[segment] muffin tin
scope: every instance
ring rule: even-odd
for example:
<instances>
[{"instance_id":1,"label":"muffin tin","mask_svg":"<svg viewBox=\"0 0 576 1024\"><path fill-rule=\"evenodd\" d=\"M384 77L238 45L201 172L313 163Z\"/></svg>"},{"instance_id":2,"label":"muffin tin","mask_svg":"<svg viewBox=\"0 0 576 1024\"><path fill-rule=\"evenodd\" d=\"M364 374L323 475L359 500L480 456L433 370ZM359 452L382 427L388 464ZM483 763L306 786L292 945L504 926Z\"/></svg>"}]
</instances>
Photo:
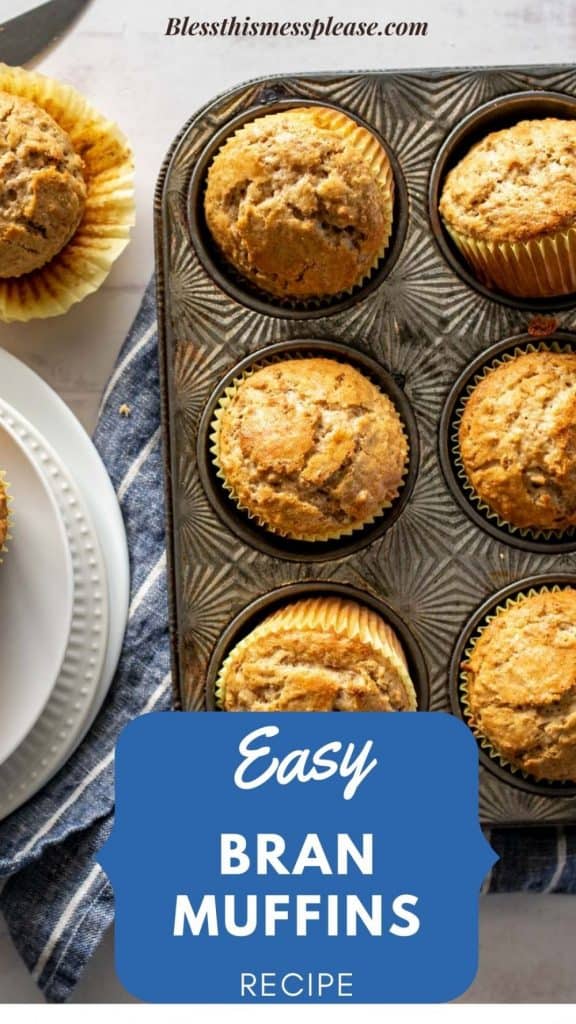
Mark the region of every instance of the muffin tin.
<instances>
[{"instance_id":1,"label":"muffin tin","mask_svg":"<svg viewBox=\"0 0 576 1024\"><path fill-rule=\"evenodd\" d=\"M556 314L559 344L571 344L576 324L576 296L529 302L490 292L470 275L444 233L434 209L444 174L474 138L526 116L576 116L576 70L571 67L288 76L244 84L209 103L188 122L174 143L161 172L155 202L158 313L168 499L169 567L174 676L178 705L191 710L213 710L211 687L220 661L232 644L282 599L351 589L398 629L413 670L422 708L464 714L454 691L454 666L477 621L504 590L532 577L576 581L576 557L571 543L517 544L517 539L495 530L458 495L450 463L448 430L459 378L493 346L524 344L537 328L532 319L544 309ZM231 130L251 117L297 103L331 104L366 124L384 140L392 156L398 189L398 214L388 256L365 288L324 307L288 307L257 295L214 260L202 223L202 184L211 156ZM416 452L399 505L370 527L338 542L286 546L225 505L207 456L209 412L228 375L247 362L319 349L363 368L393 389ZM576 822L576 794L573 789L523 780L481 756L480 813L486 824L543 824Z\"/></svg>"}]
</instances>

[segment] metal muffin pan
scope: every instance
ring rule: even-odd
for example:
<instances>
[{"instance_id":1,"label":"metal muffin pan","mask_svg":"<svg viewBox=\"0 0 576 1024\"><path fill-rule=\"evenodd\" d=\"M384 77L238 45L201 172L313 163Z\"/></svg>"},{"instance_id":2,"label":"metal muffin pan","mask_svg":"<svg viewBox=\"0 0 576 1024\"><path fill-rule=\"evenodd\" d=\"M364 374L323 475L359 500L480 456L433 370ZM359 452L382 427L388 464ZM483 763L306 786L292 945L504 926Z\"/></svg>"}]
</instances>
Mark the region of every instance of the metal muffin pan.
<instances>
[{"instance_id":1,"label":"metal muffin pan","mask_svg":"<svg viewBox=\"0 0 576 1024\"><path fill-rule=\"evenodd\" d=\"M261 103L233 117L215 134L197 160L190 179L188 202L188 218L191 241L207 273L233 298L260 313L306 319L311 319L350 308L360 299L376 289L391 271L403 246L407 227L408 211L408 196L401 168L388 142L370 125L357 115L333 103L327 102L322 105L353 117L361 126L370 129L387 153L392 169L395 183L392 234L386 252L373 272L365 281L350 292L325 301L309 302L282 301L266 294L237 274L218 253L206 224L204 212L204 198L207 172L215 156L230 137L246 124L259 117L297 107L318 105L314 99L287 99Z\"/></svg>"},{"instance_id":2,"label":"metal muffin pan","mask_svg":"<svg viewBox=\"0 0 576 1024\"><path fill-rule=\"evenodd\" d=\"M356 588L368 603L381 600L421 650L429 685L427 706L434 711L452 710L448 665L473 611L504 588L532 576L560 574L576 581L576 554L548 547L541 551L521 550L474 521L454 496L444 477L439 458L440 419L450 389L475 358L503 339L523 338L543 305L492 295L449 259L430 213L431 187L446 140L471 114L515 93L514 117L534 116L534 93L559 93L571 108L576 102L576 68L511 68L288 76L247 83L215 99L193 116L175 141L159 178L155 206L160 368L166 459L169 581L174 678L178 705L189 710L207 710L206 687L230 638L277 600L277 589L296 585L299 596L315 588L328 593L341 586ZM419 469L409 499L393 524L356 550L335 549L325 561L269 552L227 521L209 498L197 456L200 424L211 396L238 364L277 343L314 344L322 340L347 346L350 362L367 355L397 383L415 417L420 443ZM273 106L305 102L334 105L364 122L385 140L399 167L407 191L405 239L393 265L369 289L327 309L282 309L276 304L262 305L204 258L191 231L191 181L202 160L204 169L231 126ZM576 822L576 798L520 788L510 772L503 778L480 762L480 815L486 824L543 824ZM557 315L561 331L576 330L576 299L544 302Z\"/></svg>"},{"instance_id":3,"label":"metal muffin pan","mask_svg":"<svg viewBox=\"0 0 576 1024\"><path fill-rule=\"evenodd\" d=\"M287 603L307 598L315 595L339 597L356 601L369 607L377 612L393 627L401 642L416 693L418 710L427 710L429 705L429 683L426 662L418 642L402 618L387 602L363 591L346 585L313 582L290 584L273 590L256 599L240 612L224 631L213 651L208 668L206 682L206 704L208 710L216 710L215 699L215 686L221 665L234 646L265 618Z\"/></svg>"},{"instance_id":4,"label":"metal muffin pan","mask_svg":"<svg viewBox=\"0 0 576 1024\"><path fill-rule=\"evenodd\" d=\"M324 561L350 554L361 549L386 532L401 514L410 497L417 477L419 460L419 442L416 421L409 402L400 385L384 368L363 353L334 342L311 339L275 344L243 359L219 383L207 402L198 427L196 456L202 483L209 501L223 522L247 544L267 554L296 561ZM392 401L402 420L409 443L409 455L408 468L401 491L389 509L371 523L349 535L337 539L318 542L295 541L276 535L260 526L242 510L236 506L219 479L211 452L211 434L216 410L227 387L249 370L283 358L299 358L307 356L330 358L354 366L375 383Z\"/></svg>"}]
</instances>

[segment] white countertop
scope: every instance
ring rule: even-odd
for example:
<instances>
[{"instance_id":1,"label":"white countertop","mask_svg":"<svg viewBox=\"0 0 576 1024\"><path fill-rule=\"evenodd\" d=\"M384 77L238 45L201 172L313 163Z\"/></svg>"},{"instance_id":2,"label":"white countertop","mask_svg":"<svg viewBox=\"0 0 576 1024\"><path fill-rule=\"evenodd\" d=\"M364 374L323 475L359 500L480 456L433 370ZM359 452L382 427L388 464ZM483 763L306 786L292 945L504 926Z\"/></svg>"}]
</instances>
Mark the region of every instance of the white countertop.
<instances>
[{"instance_id":1,"label":"white countertop","mask_svg":"<svg viewBox=\"0 0 576 1024\"><path fill-rule=\"evenodd\" d=\"M60 318L21 325L0 325L0 344L32 367L61 394L89 430L94 426L100 395L153 268L152 201L155 182L165 151L181 126L201 104L227 88L255 76L305 70L555 63L573 63L576 50L576 4L570 0L490 0L482 5L475 0L419 0L363 3L361 11L341 0L294 0L280 11L262 0L247 0L241 11L229 0L213 0L191 12L189 5L162 0L147 5L138 0L94 0L69 34L35 65L38 70L72 83L104 113L118 122L134 145L137 171L137 223L131 244L100 291ZM576 934L576 902L567 897L539 898L488 898L483 903L483 947L480 976L473 993L479 1001L505 1000L576 1001L576 981L571 954ZM343 40L169 38L164 35L167 18L187 13L200 19L250 15L254 19L342 16L430 22L427 38ZM0 919L0 1003L33 1001L40 998L14 953ZM113 972L109 942L89 970L77 996L84 1001L106 1002L122 996ZM35 0L4 0L0 16L3 20L33 5ZM521 928L522 942L515 945L508 938ZM523 962L518 949L533 952Z\"/></svg>"}]
</instances>

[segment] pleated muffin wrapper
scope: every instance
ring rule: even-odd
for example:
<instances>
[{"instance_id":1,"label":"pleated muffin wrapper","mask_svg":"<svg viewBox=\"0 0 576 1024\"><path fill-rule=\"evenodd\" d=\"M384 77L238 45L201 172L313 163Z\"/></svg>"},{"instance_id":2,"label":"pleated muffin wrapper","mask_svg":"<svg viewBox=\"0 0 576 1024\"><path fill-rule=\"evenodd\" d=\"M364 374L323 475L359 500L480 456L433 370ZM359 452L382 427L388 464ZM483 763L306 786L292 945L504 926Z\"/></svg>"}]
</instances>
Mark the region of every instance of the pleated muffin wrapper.
<instances>
[{"instance_id":1,"label":"pleated muffin wrapper","mask_svg":"<svg viewBox=\"0 0 576 1024\"><path fill-rule=\"evenodd\" d=\"M519 527L501 518L477 493L467 475L460 451L459 432L462 419L467 402L476 388L492 371L524 354L542 352L553 352L559 354L576 355L576 348L553 341L543 341L523 345L494 359L480 370L462 393L454 410L451 426L450 444L453 462L459 479L468 498L486 519L494 523L500 528L529 541L568 541L576 537L576 525L557 530L534 527Z\"/></svg>"},{"instance_id":2,"label":"pleated muffin wrapper","mask_svg":"<svg viewBox=\"0 0 576 1024\"><path fill-rule=\"evenodd\" d=\"M410 711L417 711L417 697L402 646L394 630L372 609L350 600L327 596L302 599L280 608L262 622L237 644L225 659L215 683L216 706L224 710L226 677L254 642L267 636L281 638L283 634L294 631L324 633L359 640L373 649L376 655L387 661L398 675L405 689Z\"/></svg>"},{"instance_id":3,"label":"pleated muffin wrapper","mask_svg":"<svg viewBox=\"0 0 576 1024\"><path fill-rule=\"evenodd\" d=\"M536 782L545 789L546 785L558 787L566 784L567 790L575 785L568 780L547 779L531 775L515 764L505 758L478 726L471 708L467 674L464 667L469 661L480 638L490 624L501 614L520 604L527 599L543 593L557 593L566 588L556 585L542 584L508 598L501 604L497 605L493 612L486 617L473 633L465 650L459 676L459 697L465 721L473 733L482 750L495 762L513 775L532 783Z\"/></svg>"},{"instance_id":4,"label":"pleated muffin wrapper","mask_svg":"<svg viewBox=\"0 0 576 1024\"><path fill-rule=\"evenodd\" d=\"M388 155L375 135L368 129L355 122L353 118L337 110L319 105L287 107L284 111L264 115L248 121L229 136L214 156L208 169L225 149L228 142L239 137L248 126L271 119L277 120L281 112L292 116L297 112L309 112L313 109L319 120L320 127L331 130L341 137L353 143L359 155L372 172L376 180L381 183L381 190L385 203L387 222L382 245L371 265L351 288L332 294L317 297L301 298L282 296L266 291L264 287L244 275L231 264L223 253L228 275L240 289L247 285L261 295L264 300L295 310L318 309L343 300L352 295L370 280L379 267L388 250L392 235L393 225L395 186L393 169Z\"/></svg>"},{"instance_id":5,"label":"pleated muffin wrapper","mask_svg":"<svg viewBox=\"0 0 576 1024\"><path fill-rule=\"evenodd\" d=\"M98 289L128 242L135 215L132 153L127 141L116 125L95 111L75 89L37 73L0 64L0 90L29 100L48 113L69 137L75 151L84 161L83 173L87 192L83 217L73 237L61 251L43 267L20 277L0 279L0 320L8 322L50 317L65 313L70 307Z\"/></svg>"},{"instance_id":6,"label":"pleated muffin wrapper","mask_svg":"<svg viewBox=\"0 0 576 1024\"><path fill-rule=\"evenodd\" d=\"M336 530L328 534L300 536L290 533L285 533L273 528L264 520L241 502L239 497L227 480L219 461L219 438L222 416L233 400L240 385L264 367L307 357L289 354L263 360L241 373L225 390L216 408L210 431L210 452L218 479L226 493L240 511L261 528L272 535L298 541L320 543L350 537L374 523L385 514L398 498L406 481L410 464L410 444L405 425L392 399L388 398L397 414L406 447L405 460L400 483L396 490L374 515L364 520L353 523L344 529ZM356 369L352 363L347 364L326 354L315 355L311 353L309 358L328 358ZM385 395L378 386L371 381L380 393Z\"/></svg>"},{"instance_id":7,"label":"pleated muffin wrapper","mask_svg":"<svg viewBox=\"0 0 576 1024\"><path fill-rule=\"evenodd\" d=\"M482 241L458 232L445 222L449 234L482 283L490 288L496 288L505 293L520 298L546 298L576 293L576 227L523 242L506 242Z\"/></svg>"},{"instance_id":8,"label":"pleated muffin wrapper","mask_svg":"<svg viewBox=\"0 0 576 1024\"><path fill-rule=\"evenodd\" d=\"M7 552L9 543L12 538L12 531L14 519L13 512L13 499L10 493L10 488L4 471L0 470L0 522L5 523L5 533L3 537L0 535L0 565L2 564L4 556Z\"/></svg>"}]
</instances>

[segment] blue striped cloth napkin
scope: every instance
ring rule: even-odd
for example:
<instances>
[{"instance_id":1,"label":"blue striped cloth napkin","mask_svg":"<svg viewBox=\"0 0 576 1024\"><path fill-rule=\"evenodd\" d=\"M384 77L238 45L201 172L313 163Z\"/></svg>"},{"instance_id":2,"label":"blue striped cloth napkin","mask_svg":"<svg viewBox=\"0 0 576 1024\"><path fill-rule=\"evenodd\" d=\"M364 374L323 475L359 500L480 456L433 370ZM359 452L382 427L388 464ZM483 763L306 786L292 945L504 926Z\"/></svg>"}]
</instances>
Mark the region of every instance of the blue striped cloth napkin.
<instances>
[{"instance_id":1,"label":"blue striped cloth napkin","mask_svg":"<svg viewBox=\"0 0 576 1024\"><path fill-rule=\"evenodd\" d=\"M0 896L0 905L18 950L48 1001L65 1002L114 915L113 893L94 856L111 832L113 810L113 759L115 743L122 726L137 715L171 706L171 687L167 615L163 488L154 290L151 282L106 391L95 440L114 483L124 514L130 547L132 588L129 622L121 661L109 699L84 743L57 777L34 799L0 825L0 878L8 879ZM501 858L485 882L484 891L576 892L576 830L544 829L492 830L488 839ZM132 407L131 417L123 420L118 407L125 402Z\"/></svg>"}]
</instances>

